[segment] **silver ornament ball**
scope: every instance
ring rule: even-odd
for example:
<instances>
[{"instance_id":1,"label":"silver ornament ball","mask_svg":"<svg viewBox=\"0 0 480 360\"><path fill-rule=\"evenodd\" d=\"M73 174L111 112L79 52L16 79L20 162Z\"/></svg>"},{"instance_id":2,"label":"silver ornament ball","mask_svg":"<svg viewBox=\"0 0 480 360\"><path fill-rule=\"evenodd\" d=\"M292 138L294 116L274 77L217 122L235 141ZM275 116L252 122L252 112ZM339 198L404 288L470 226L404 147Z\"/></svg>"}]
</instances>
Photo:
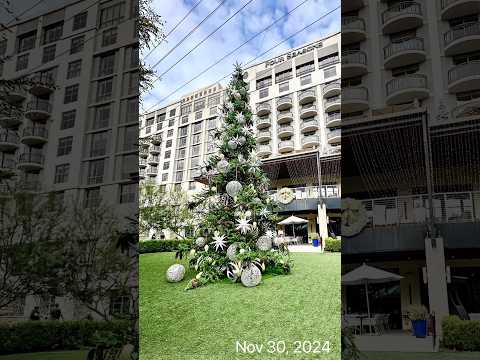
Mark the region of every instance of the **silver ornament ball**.
<instances>
[{"instance_id":1,"label":"silver ornament ball","mask_svg":"<svg viewBox=\"0 0 480 360\"><path fill-rule=\"evenodd\" d=\"M183 265L179 264L174 264L167 269L166 276L168 282L178 282L182 280L183 280L185 273L185 268Z\"/></svg>"},{"instance_id":2,"label":"silver ornament ball","mask_svg":"<svg viewBox=\"0 0 480 360\"><path fill-rule=\"evenodd\" d=\"M241 280L242 284L246 287L255 287L261 282L262 276L260 269L256 266L252 264L250 264L247 268L243 270L241 276Z\"/></svg>"},{"instance_id":3,"label":"silver ornament ball","mask_svg":"<svg viewBox=\"0 0 480 360\"><path fill-rule=\"evenodd\" d=\"M206 241L204 237L198 237L195 242L196 246L200 248L204 246L206 243Z\"/></svg>"},{"instance_id":4,"label":"silver ornament ball","mask_svg":"<svg viewBox=\"0 0 480 360\"><path fill-rule=\"evenodd\" d=\"M227 194L231 196L232 197L236 196L241 190L242 188L242 184L239 182L235 180L234 180L227 183L226 188Z\"/></svg>"},{"instance_id":5,"label":"silver ornament ball","mask_svg":"<svg viewBox=\"0 0 480 360\"><path fill-rule=\"evenodd\" d=\"M266 251L270 250L272 247L272 238L269 237L265 235L263 235L257 240L256 245L259 250Z\"/></svg>"},{"instance_id":6,"label":"silver ornament ball","mask_svg":"<svg viewBox=\"0 0 480 360\"><path fill-rule=\"evenodd\" d=\"M228 258L232 261L235 261L236 259L237 245L235 244L231 244L227 249L226 253Z\"/></svg>"}]
</instances>

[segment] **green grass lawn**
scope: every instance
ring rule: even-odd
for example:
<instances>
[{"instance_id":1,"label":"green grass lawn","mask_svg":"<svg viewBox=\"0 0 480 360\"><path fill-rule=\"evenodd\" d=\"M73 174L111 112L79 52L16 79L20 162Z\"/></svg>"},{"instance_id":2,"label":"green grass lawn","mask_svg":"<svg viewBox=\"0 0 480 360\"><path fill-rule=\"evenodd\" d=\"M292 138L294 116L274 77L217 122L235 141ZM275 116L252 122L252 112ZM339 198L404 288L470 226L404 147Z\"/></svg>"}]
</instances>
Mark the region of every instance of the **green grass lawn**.
<instances>
[{"instance_id":1,"label":"green grass lawn","mask_svg":"<svg viewBox=\"0 0 480 360\"><path fill-rule=\"evenodd\" d=\"M294 267L291 275L265 277L260 285L254 288L248 288L227 281L188 291L184 290L188 280L194 276L193 272L188 271L183 281L177 284L167 283L165 279L166 268L175 262L173 253L141 254L140 261L140 278L141 360L168 359L210 360L221 359L340 359L340 254L293 253ZM308 342L315 346L330 340L330 353L293 353L296 341L303 342L308 352ZM236 341L264 345L261 354L236 353ZM284 341L287 349L283 354L267 352L269 341Z\"/></svg>"},{"instance_id":2,"label":"green grass lawn","mask_svg":"<svg viewBox=\"0 0 480 360\"><path fill-rule=\"evenodd\" d=\"M87 351L69 351L47 352L31 353L21 354L17 354L0 356L0 360L85 360L87 355Z\"/></svg>"},{"instance_id":3,"label":"green grass lawn","mask_svg":"<svg viewBox=\"0 0 480 360\"><path fill-rule=\"evenodd\" d=\"M370 352L363 355L362 360L414 360L467 360L480 359L480 352L449 352L427 353L412 353L380 352Z\"/></svg>"}]
</instances>

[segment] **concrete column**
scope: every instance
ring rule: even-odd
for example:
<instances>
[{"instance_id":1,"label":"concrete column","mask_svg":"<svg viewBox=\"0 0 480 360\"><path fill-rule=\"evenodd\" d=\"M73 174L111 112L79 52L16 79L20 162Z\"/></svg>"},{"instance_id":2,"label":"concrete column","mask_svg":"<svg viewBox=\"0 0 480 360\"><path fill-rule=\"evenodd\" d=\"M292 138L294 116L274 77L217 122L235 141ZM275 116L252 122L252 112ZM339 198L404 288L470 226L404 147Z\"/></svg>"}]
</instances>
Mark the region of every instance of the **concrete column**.
<instances>
[{"instance_id":1,"label":"concrete column","mask_svg":"<svg viewBox=\"0 0 480 360\"><path fill-rule=\"evenodd\" d=\"M318 215L319 233L320 237L323 239L322 252L325 244L325 240L328 236L328 232L327 225L328 221L326 213L326 205L324 204L319 204L318 207Z\"/></svg>"},{"instance_id":2,"label":"concrete column","mask_svg":"<svg viewBox=\"0 0 480 360\"><path fill-rule=\"evenodd\" d=\"M443 238L439 237L433 239L425 238L425 248L428 288L428 292L430 311L435 314L436 324L436 333L440 338L442 335L441 323L443 318L449 314L447 289L445 260L444 251L444 243Z\"/></svg>"}]
</instances>

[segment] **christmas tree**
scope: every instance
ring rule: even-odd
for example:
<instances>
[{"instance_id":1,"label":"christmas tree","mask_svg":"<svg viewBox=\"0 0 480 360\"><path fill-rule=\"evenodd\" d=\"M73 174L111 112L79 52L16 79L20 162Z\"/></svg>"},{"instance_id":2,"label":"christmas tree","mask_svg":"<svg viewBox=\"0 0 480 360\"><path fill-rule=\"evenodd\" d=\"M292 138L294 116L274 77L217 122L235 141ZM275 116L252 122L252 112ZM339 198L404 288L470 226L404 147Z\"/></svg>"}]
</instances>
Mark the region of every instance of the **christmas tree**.
<instances>
[{"instance_id":1,"label":"christmas tree","mask_svg":"<svg viewBox=\"0 0 480 360\"><path fill-rule=\"evenodd\" d=\"M228 277L235 282L240 280L245 286L256 286L261 280L262 272L267 273L285 274L290 272L291 262L287 248L275 242L277 216L275 212L276 205L268 194L269 180L261 168L262 164L256 153L253 118L249 105L248 91L241 66L237 64L234 73L227 89L222 113L219 115L223 125L214 133L218 151L207 160L202 170L208 181L208 186L195 199L195 208L201 213L197 236L188 255L190 264L197 272L197 276L190 281L188 288L193 288Z\"/></svg>"}]
</instances>

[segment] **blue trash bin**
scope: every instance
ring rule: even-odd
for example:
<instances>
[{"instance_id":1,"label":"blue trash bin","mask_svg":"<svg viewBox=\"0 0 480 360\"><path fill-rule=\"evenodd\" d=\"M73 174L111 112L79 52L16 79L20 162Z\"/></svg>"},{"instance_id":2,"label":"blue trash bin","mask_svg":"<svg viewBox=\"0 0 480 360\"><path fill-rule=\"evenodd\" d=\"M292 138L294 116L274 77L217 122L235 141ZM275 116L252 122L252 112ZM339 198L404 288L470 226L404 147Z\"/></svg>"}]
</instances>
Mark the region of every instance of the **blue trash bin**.
<instances>
[{"instance_id":1,"label":"blue trash bin","mask_svg":"<svg viewBox=\"0 0 480 360\"><path fill-rule=\"evenodd\" d=\"M319 240L317 239L313 239L313 245L314 247L318 247L319 245Z\"/></svg>"}]
</instances>

